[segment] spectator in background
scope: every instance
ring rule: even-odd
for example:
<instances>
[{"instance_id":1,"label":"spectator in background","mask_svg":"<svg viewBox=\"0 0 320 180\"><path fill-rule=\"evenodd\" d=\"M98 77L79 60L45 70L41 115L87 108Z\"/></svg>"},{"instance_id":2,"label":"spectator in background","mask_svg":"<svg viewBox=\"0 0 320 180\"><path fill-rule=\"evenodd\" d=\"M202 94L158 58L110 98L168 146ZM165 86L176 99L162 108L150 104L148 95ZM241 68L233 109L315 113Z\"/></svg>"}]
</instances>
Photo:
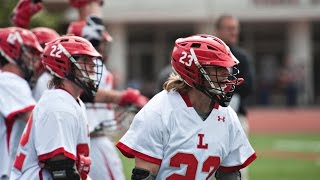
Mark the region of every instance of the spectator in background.
<instances>
[{"instance_id":1,"label":"spectator in background","mask_svg":"<svg viewBox=\"0 0 320 180\"><path fill-rule=\"evenodd\" d=\"M303 73L301 74L296 72L299 72L299 68L296 64L291 61L293 60L289 58L291 57L286 57L286 58L284 61L282 69L280 72L280 81L283 88L284 93L286 97L286 105L289 107L293 107L297 105L298 95L298 91L299 75L300 77Z\"/></svg>"},{"instance_id":2,"label":"spectator in background","mask_svg":"<svg viewBox=\"0 0 320 180\"><path fill-rule=\"evenodd\" d=\"M265 55L260 58L258 66L260 74L259 79L259 85L256 85L260 88L258 89L257 90L258 98L257 102L261 105L269 105L271 102L271 95L273 90L277 88L274 87L278 77L278 70L279 66L277 64L278 60L275 55L270 54L266 54L268 55Z\"/></svg>"},{"instance_id":3,"label":"spectator in background","mask_svg":"<svg viewBox=\"0 0 320 180\"><path fill-rule=\"evenodd\" d=\"M245 82L237 87L231 101L230 105L237 113L242 126L248 136L249 130L247 116L247 112L246 101L247 97L252 93L254 88L253 85L253 71L251 63L252 63L249 57L242 49L237 46L239 36L239 32L240 28L238 19L231 15L221 15L217 20L215 25L217 37L221 38L229 47L234 56L238 59L240 63L236 66L240 71L239 77L244 78ZM247 170L245 169L241 171L243 180L248 180Z\"/></svg>"}]
</instances>

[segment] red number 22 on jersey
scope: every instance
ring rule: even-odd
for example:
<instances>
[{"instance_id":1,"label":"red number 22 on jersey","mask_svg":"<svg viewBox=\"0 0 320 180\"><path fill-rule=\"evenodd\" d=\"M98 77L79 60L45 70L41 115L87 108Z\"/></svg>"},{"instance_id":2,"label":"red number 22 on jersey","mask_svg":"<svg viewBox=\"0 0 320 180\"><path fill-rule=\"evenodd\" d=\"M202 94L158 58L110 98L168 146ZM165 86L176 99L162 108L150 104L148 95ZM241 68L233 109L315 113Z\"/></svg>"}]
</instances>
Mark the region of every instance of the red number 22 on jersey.
<instances>
[{"instance_id":1,"label":"red number 22 on jersey","mask_svg":"<svg viewBox=\"0 0 320 180\"><path fill-rule=\"evenodd\" d=\"M198 161L194 155L192 154L178 152L180 153L175 154L170 160L170 166L172 167L176 167L178 168L183 164L187 165L187 169L185 175L175 174L173 174L166 178L168 180L194 180L196 176L197 171ZM215 156L209 156L203 163L201 171L209 173L206 179L209 179L215 171L216 171L220 164L220 158ZM213 168L210 172L211 167L213 167Z\"/></svg>"}]
</instances>

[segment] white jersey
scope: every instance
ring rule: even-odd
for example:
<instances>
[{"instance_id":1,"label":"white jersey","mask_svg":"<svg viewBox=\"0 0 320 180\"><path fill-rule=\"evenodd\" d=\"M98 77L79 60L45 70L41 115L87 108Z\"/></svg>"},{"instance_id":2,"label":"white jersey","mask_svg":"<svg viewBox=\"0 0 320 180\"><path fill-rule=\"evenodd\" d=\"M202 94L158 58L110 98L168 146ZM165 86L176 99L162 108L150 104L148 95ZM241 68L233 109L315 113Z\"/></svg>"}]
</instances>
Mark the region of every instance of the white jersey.
<instances>
[{"instance_id":1,"label":"white jersey","mask_svg":"<svg viewBox=\"0 0 320 180\"><path fill-rule=\"evenodd\" d=\"M121 161L117 153L115 146L108 137L91 137L90 157L92 160L92 164L90 170L89 176L94 180L125 180ZM93 132L95 128L102 122L110 128L106 129L112 131L116 128L116 124L114 112L112 104L100 103L85 103L87 110L89 125L90 132ZM109 90L113 89L113 76L104 65L103 69L101 81L99 85L99 89Z\"/></svg>"},{"instance_id":2,"label":"white jersey","mask_svg":"<svg viewBox=\"0 0 320 180\"><path fill-rule=\"evenodd\" d=\"M1 159L0 172L0 177L9 177L11 168L15 155L18 144L23 130L26 123L21 121L15 116L21 113L30 111L34 108L35 102L32 96L30 88L26 80L15 74L8 72L0 72L0 130L0 155Z\"/></svg>"},{"instance_id":3,"label":"white jersey","mask_svg":"<svg viewBox=\"0 0 320 180\"><path fill-rule=\"evenodd\" d=\"M35 86L32 91L33 96L37 102L38 100L39 102L39 100L42 95L44 91L48 89L48 83L52 78L53 77L49 72L45 71L38 79L35 85Z\"/></svg>"},{"instance_id":4,"label":"white jersey","mask_svg":"<svg viewBox=\"0 0 320 180\"><path fill-rule=\"evenodd\" d=\"M53 89L44 92L40 100L33 111L32 116L29 120L21 139L17 154L11 174L11 179L34 180L41 179L46 180L52 178L48 171L40 168L39 162L53 157L58 154L61 154L76 161L80 155L89 156L89 137L88 124L84 105L80 99L76 100L67 92L61 89Z\"/></svg>"},{"instance_id":5,"label":"white jersey","mask_svg":"<svg viewBox=\"0 0 320 180\"><path fill-rule=\"evenodd\" d=\"M256 157L255 153L242 129L236 114L231 107L226 107L216 106L204 122L191 105L189 98L185 95L181 95L174 91L168 92L164 90L150 100L135 117L128 131L118 142L117 146L125 156L132 158L137 157L160 166L160 168L156 179L162 180L167 179L209 179L218 168L222 170L238 170L250 164Z\"/></svg>"},{"instance_id":6,"label":"white jersey","mask_svg":"<svg viewBox=\"0 0 320 180\"><path fill-rule=\"evenodd\" d=\"M116 123L114 119L114 111L111 103L85 103L87 111L88 118L89 124L89 128L90 132L92 132L96 126L103 122L106 124L110 125L110 127L114 126ZM113 89L113 75L108 71L104 65L103 64L103 69L102 74L101 81L99 85L99 89L109 90Z\"/></svg>"},{"instance_id":7,"label":"white jersey","mask_svg":"<svg viewBox=\"0 0 320 180\"><path fill-rule=\"evenodd\" d=\"M96 180L124 180L125 178L123 171L122 164L120 158L119 159L118 154L113 142L110 141L108 137L94 137L96 138L91 138L90 159L91 157L92 163L89 175L91 179Z\"/></svg>"},{"instance_id":8,"label":"white jersey","mask_svg":"<svg viewBox=\"0 0 320 180\"><path fill-rule=\"evenodd\" d=\"M114 111L112 107L112 104L100 103L85 103L89 119L89 128L91 133L97 125L101 122L103 121L112 125L116 124L115 120L114 119ZM39 78L32 92L32 93L34 97L37 101L39 100L44 91L48 89L48 82L52 79L52 75L48 72L46 70ZM102 74L101 81L98 87L106 90L110 90L113 89L113 76L106 68L104 64Z\"/></svg>"}]
</instances>

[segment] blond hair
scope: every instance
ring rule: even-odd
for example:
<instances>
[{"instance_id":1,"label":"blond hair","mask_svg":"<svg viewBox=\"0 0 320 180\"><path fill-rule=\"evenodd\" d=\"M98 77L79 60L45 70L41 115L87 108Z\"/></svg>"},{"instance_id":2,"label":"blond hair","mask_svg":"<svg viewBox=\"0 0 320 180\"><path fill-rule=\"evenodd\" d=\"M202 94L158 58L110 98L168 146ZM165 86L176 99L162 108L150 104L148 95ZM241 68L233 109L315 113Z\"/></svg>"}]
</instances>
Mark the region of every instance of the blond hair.
<instances>
[{"instance_id":1,"label":"blond hair","mask_svg":"<svg viewBox=\"0 0 320 180\"><path fill-rule=\"evenodd\" d=\"M176 91L184 93L185 92L189 91L191 88L180 76L175 73L171 73L168 79L167 80L163 85L163 89L169 91L173 90Z\"/></svg>"}]
</instances>

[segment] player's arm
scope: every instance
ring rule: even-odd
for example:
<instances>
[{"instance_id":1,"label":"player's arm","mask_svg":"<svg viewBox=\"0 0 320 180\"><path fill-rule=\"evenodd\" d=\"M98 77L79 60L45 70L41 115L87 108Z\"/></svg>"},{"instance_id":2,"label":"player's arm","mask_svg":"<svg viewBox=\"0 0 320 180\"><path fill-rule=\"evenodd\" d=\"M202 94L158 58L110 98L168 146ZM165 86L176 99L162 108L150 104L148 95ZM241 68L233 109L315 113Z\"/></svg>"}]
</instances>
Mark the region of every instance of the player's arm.
<instances>
[{"instance_id":1,"label":"player's arm","mask_svg":"<svg viewBox=\"0 0 320 180\"><path fill-rule=\"evenodd\" d=\"M43 168L47 170L51 175L54 180L80 180L80 175L77 170L75 160L68 158L61 154L60 154L46 160L42 161L43 165L42 163Z\"/></svg>"},{"instance_id":2,"label":"player's arm","mask_svg":"<svg viewBox=\"0 0 320 180\"><path fill-rule=\"evenodd\" d=\"M94 102L109 103L113 103L118 104L120 102L121 96L122 95L120 91L114 90L107 90L100 88L102 89L98 89L98 90L95 97L94 98Z\"/></svg>"},{"instance_id":3,"label":"player's arm","mask_svg":"<svg viewBox=\"0 0 320 180\"><path fill-rule=\"evenodd\" d=\"M159 165L145 161L145 160L135 157L135 167L132 171L132 174L131 179L134 180L153 180L155 179L160 167Z\"/></svg>"},{"instance_id":4,"label":"player's arm","mask_svg":"<svg viewBox=\"0 0 320 180\"><path fill-rule=\"evenodd\" d=\"M216 179L219 180L241 180L241 175L240 171L224 172L218 169L215 174Z\"/></svg>"},{"instance_id":5,"label":"player's arm","mask_svg":"<svg viewBox=\"0 0 320 180\"><path fill-rule=\"evenodd\" d=\"M40 162L41 167L49 171L54 179L58 179L62 177L61 179L86 179L89 172L90 168L91 161L89 156L89 146L86 144L78 144L78 131L74 131L80 128L77 117L72 113L68 112L68 107L63 111L59 111L59 109L54 109L50 112L40 117L41 121L36 121L34 122L37 127L33 129L34 131L35 144L34 145ZM42 137L44 133L49 134L45 137ZM49 131L53 129L56 131ZM50 144L46 143L50 141ZM58 154L54 153L58 152Z\"/></svg>"},{"instance_id":6,"label":"player's arm","mask_svg":"<svg viewBox=\"0 0 320 180\"><path fill-rule=\"evenodd\" d=\"M140 94L140 91L135 89L129 88L128 89L123 91L111 90L106 90L102 88L101 88L97 90L96 96L90 96L83 93L80 98L85 102L107 103L111 103L118 104L121 106L124 106L132 104L140 108L141 108L148 102L148 98Z\"/></svg>"},{"instance_id":7,"label":"player's arm","mask_svg":"<svg viewBox=\"0 0 320 180\"><path fill-rule=\"evenodd\" d=\"M42 0L19 0L13 11L11 16L11 20L14 26L25 28L28 28L31 20L32 16L41 10L43 5L42 2Z\"/></svg>"},{"instance_id":8,"label":"player's arm","mask_svg":"<svg viewBox=\"0 0 320 180\"><path fill-rule=\"evenodd\" d=\"M98 95L95 98L95 102L104 102L109 103L109 102L113 103L118 104L121 106L124 106L132 104L137 106L137 107L141 108L148 102L148 98L140 94L140 91L136 89L128 88L128 89L123 91L109 90L102 90L96 94Z\"/></svg>"}]
</instances>

